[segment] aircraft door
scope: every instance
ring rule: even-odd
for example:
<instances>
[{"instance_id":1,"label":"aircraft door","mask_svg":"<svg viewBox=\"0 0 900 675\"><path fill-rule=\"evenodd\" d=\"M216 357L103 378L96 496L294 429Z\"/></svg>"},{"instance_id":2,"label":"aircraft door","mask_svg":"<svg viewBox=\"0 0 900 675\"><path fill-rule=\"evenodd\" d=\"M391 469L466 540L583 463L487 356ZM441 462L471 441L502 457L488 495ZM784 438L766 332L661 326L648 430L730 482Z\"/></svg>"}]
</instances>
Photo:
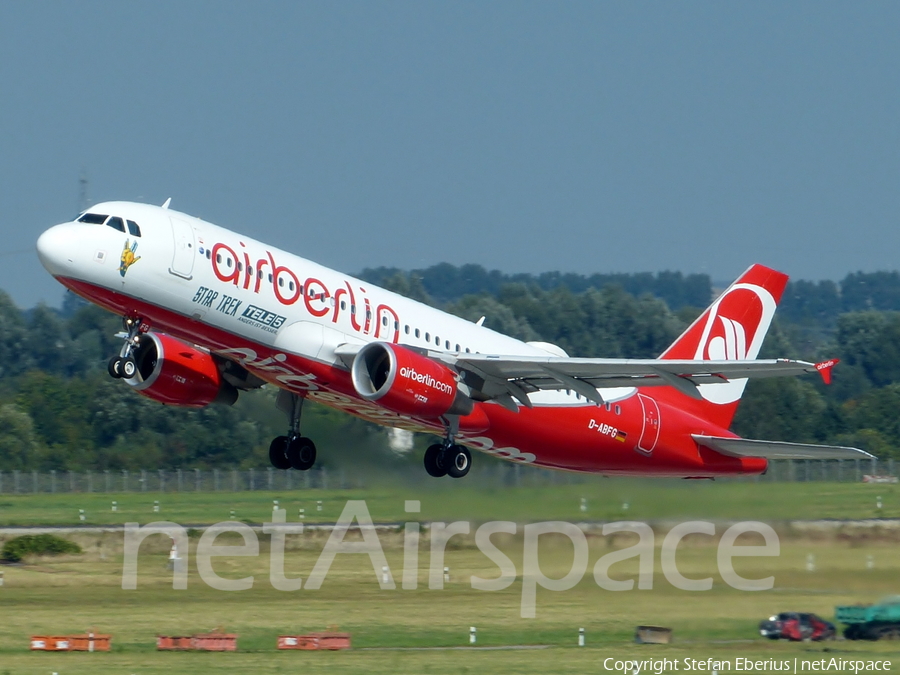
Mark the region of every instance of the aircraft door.
<instances>
[{"instance_id":1,"label":"aircraft door","mask_svg":"<svg viewBox=\"0 0 900 675\"><path fill-rule=\"evenodd\" d=\"M638 399L641 405L643 413L643 425L641 435L638 442L637 449L645 454L650 455L658 442L660 431L660 413L658 405L654 399L639 393L638 394Z\"/></svg>"},{"instance_id":2,"label":"aircraft door","mask_svg":"<svg viewBox=\"0 0 900 675\"><path fill-rule=\"evenodd\" d=\"M193 229L189 223L174 217L169 217L172 229L174 249L172 263L169 269L171 274L187 279L191 279L194 262L194 236Z\"/></svg>"}]
</instances>

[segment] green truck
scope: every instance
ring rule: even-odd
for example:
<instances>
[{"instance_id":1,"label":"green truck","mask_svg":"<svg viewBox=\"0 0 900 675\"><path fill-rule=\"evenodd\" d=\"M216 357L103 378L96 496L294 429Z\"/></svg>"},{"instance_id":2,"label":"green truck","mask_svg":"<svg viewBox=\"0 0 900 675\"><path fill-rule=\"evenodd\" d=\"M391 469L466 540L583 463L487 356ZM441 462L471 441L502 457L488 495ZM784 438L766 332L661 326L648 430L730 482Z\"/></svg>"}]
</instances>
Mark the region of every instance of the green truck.
<instances>
[{"instance_id":1,"label":"green truck","mask_svg":"<svg viewBox=\"0 0 900 675\"><path fill-rule=\"evenodd\" d=\"M870 640L889 639L896 640L900 639L900 595L886 597L876 604L864 605L836 606L835 615L836 620L848 625L844 631L844 637L851 640Z\"/></svg>"}]
</instances>

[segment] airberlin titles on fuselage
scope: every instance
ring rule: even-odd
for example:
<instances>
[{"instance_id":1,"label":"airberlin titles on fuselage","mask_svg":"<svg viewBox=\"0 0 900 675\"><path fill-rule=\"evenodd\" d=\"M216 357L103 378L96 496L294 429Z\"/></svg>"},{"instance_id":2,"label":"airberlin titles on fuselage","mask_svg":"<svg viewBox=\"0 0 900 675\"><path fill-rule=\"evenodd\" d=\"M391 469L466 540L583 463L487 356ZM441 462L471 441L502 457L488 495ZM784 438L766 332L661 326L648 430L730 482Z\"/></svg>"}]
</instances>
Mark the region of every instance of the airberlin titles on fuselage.
<instances>
[{"instance_id":1,"label":"airberlin titles on fuselage","mask_svg":"<svg viewBox=\"0 0 900 675\"><path fill-rule=\"evenodd\" d=\"M270 286L276 300L284 306L292 306L302 300L309 315L320 318L330 315L331 323L337 323L342 313L346 312L351 326L355 332L394 342L399 342L400 322L396 311L387 304L378 304L374 310L364 288L360 286L356 291L346 279L342 286L333 290L317 277L307 277L302 283L294 271L286 266L277 264L271 252L266 249L265 256L253 262L248 252L242 249L240 257L230 246L216 242L209 251L214 275L221 281L258 294L264 283ZM362 300L363 315L361 321L358 315L357 291Z\"/></svg>"}]
</instances>

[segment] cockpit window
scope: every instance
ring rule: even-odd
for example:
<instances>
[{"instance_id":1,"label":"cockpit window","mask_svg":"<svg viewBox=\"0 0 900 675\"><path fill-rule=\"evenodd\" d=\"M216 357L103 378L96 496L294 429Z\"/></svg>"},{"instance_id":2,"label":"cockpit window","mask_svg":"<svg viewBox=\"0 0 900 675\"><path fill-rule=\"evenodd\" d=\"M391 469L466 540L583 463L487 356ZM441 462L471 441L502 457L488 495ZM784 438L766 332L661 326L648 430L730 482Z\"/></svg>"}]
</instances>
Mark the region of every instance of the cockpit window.
<instances>
[{"instance_id":1,"label":"cockpit window","mask_svg":"<svg viewBox=\"0 0 900 675\"><path fill-rule=\"evenodd\" d=\"M139 225L135 222L131 220L127 220L128 232L132 235L136 237L141 237L141 231Z\"/></svg>"},{"instance_id":2,"label":"cockpit window","mask_svg":"<svg viewBox=\"0 0 900 675\"><path fill-rule=\"evenodd\" d=\"M106 223L108 226L113 228L124 233L126 231L124 222L123 222L122 218L116 217L111 217Z\"/></svg>"},{"instance_id":3,"label":"cockpit window","mask_svg":"<svg viewBox=\"0 0 900 675\"><path fill-rule=\"evenodd\" d=\"M108 216L92 213L86 213L79 217L77 222L81 222L91 224L103 224L107 220Z\"/></svg>"}]
</instances>

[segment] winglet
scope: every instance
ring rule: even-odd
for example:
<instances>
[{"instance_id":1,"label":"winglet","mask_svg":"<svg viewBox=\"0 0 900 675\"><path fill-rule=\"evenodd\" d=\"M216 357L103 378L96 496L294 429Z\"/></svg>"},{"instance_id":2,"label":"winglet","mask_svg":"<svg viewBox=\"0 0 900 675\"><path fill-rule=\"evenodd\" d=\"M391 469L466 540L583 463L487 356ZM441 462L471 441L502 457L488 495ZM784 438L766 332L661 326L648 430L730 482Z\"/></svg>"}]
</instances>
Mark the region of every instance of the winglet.
<instances>
[{"instance_id":1,"label":"winglet","mask_svg":"<svg viewBox=\"0 0 900 675\"><path fill-rule=\"evenodd\" d=\"M841 360L834 358L836 359L831 359L821 362L815 364L815 367L821 376L826 385L830 385L832 378L831 369Z\"/></svg>"},{"instance_id":2,"label":"winglet","mask_svg":"<svg viewBox=\"0 0 900 675\"><path fill-rule=\"evenodd\" d=\"M171 202L171 197L168 197L162 206L163 209L168 209Z\"/></svg>"}]
</instances>

